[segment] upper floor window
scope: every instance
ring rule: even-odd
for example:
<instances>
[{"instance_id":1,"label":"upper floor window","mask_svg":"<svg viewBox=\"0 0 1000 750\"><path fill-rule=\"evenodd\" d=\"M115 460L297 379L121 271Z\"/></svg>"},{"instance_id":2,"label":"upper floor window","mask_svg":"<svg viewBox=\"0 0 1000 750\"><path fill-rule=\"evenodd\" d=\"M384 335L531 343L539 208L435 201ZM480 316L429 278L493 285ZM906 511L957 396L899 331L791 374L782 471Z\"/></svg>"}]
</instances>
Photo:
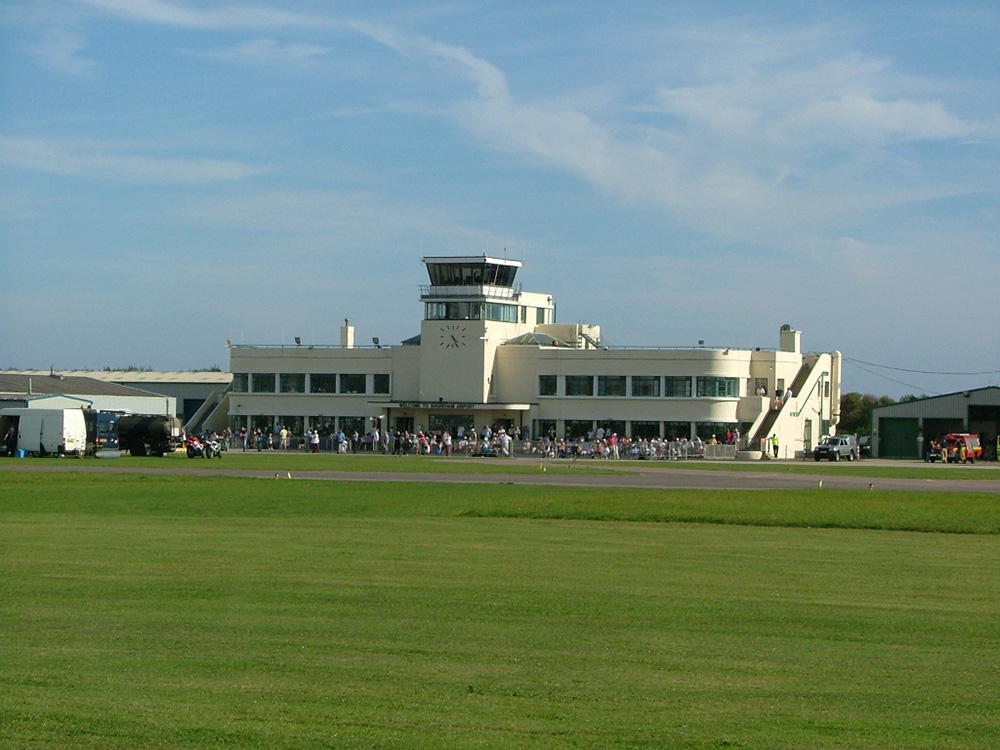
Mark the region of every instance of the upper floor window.
<instances>
[{"instance_id":1,"label":"upper floor window","mask_svg":"<svg viewBox=\"0 0 1000 750\"><path fill-rule=\"evenodd\" d=\"M659 376L632 376L632 397L659 397L661 392L661 381Z\"/></svg>"},{"instance_id":2,"label":"upper floor window","mask_svg":"<svg viewBox=\"0 0 1000 750\"><path fill-rule=\"evenodd\" d=\"M626 376L598 376L598 396L618 396L623 397L627 395Z\"/></svg>"},{"instance_id":3,"label":"upper floor window","mask_svg":"<svg viewBox=\"0 0 1000 750\"><path fill-rule=\"evenodd\" d=\"M739 395L738 378L702 376L697 377L697 397L736 397Z\"/></svg>"},{"instance_id":4,"label":"upper floor window","mask_svg":"<svg viewBox=\"0 0 1000 750\"><path fill-rule=\"evenodd\" d=\"M557 384L557 375L539 375L538 380L539 396L554 396L558 395Z\"/></svg>"},{"instance_id":5,"label":"upper floor window","mask_svg":"<svg viewBox=\"0 0 1000 750\"><path fill-rule=\"evenodd\" d=\"M664 396L669 397L690 397L692 394L692 381L690 377L667 376L664 379Z\"/></svg>"},{"instance_id":6,"label":"upper floor window","mask_svg":"<svg viewBox=\"0 0 1000 750\"><path fill-rule=\"evenodd\" d=\"M565 375L566 396L594 396L594 380L593 376L587 375Z\"/></svg>"},{"instance_id":7,"label":"upper floor window","mask_svg":"<svg viewBox=\"0 0 1000 750\"><path fill-rule=\"evenodd\" d=\"M244 393L248 392L249 377L248 373L233 373L232 388L233 392L238 393Z\"/></svg>"},{"instance_id":8,"label":"upper floor window","mask_svg":"<svg viewBox=\"0 0 1000 750\"><path fill-rule=\"evenodd\" d=\"M362 394L366 393L366 375L362 373L360 374L340 374L339 392L342 394Z\"/></svg>"},{"instance_id":9,"label":"upper floor window","mask_svg":"<svg viewBox=\"0 0 1000 750\"><path fill-rule=\"evenodd\" d=\"M336 392L337 375L328 373L314 373L310 375L310 392L318 394L332 394Z\"/></svg>"},{"instance_id":10,"label":"upper floor window","mask_svg":"<svg viewBox=\"0 0 1000 750\"><path fill-rule=\"evenodd\" d=\"M251 376L251 386L252 392L259 393L276 393L276 375L273 373L253 373Z\"/></svg>"},{"instance_id":11,"label":"upper floor window","mask_svg":"<svg viewBox=\"0 0 1000 750\"><path fill-rule=\"evenodd\" d=\"M377 373L373 375L373 393L378 394L390 394L390 375L387 373Z\"/></svg>"},{"instance_id":12,"label":"upper floor window","mask_svg":"<svg viewBox=\"0 0 1000 750\"><path fill-rule=\"evenodd\" d=\"M280 393L305 393L305 373L281 373L279 377Z\"/></svg>"}]
</instances>

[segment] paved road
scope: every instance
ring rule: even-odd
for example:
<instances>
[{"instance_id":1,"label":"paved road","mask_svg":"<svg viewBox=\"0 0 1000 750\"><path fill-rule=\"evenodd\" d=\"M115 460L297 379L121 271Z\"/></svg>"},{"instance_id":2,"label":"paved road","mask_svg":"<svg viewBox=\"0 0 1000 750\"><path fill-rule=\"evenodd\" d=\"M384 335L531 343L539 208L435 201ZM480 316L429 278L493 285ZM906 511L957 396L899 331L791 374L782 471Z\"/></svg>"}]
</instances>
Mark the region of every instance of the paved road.
<instances>
[{"instance_id":1,"label":"paved road","mask_svg":"<svg viewBox=\"0 0 1000 750\"><path fill-rule=\"evenodd\" d=\"M466 484L471 483L661 489L739 489L764 490L818 488L821 480L823 488L945 492L973 492L1000 493L1000 466L962 467L970 471L989 472L997 479L965 480L941 479L894 479L848 476L792 473L791 466L802 467L802 462L788 462L788 471L754 471L704 470L652 465L629 461L612 464L580 464L581 469L608 468L607 474L588 471L538 471L526 474L363 472L313 471L294 474L296 479L335 481L427 482ZM42 460L0 461L0 471L81 471L101 473L127 473L157 475L212 475L267 478L273 479L274 471L226 469L224 462L210 468L179 466L159 468L132 467L114 462ZM537 468L537 459L515 459L518 463ZM873 461L864 465L900 465ZM551 466L566 467L565 461ZM285 472L279 472L280 478L285 478Z\"/></svg>"}]
</instances>

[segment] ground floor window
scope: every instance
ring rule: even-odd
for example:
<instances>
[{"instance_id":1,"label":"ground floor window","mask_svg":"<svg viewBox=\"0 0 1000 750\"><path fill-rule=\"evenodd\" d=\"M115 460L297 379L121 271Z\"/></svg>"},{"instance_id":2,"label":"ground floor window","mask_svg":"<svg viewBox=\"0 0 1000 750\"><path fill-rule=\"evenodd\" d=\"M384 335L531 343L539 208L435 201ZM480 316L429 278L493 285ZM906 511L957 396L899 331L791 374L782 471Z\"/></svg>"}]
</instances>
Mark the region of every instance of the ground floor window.
<instances>
[{"instance_id":1,"label":"ground floor window","mask_svg":"<svg viewBox=\"0 0 1000 750\"><path fill-rule=\"evenodd\" d=\"M641 421L633 420L631 423L631 439L638 439L644 438L648 439L657 438L660 436L660 423L656 421Z\"/></svg>"},{"instance_id":2,"label":"ground floor window","mask_svg":"<svg viewBox=\"0 0 1000 750\"><path fill-rule=\"evenodd\" d=\"M362 416L340 416L338 420L339 429L349 436L356 430L360 436L366 434L366 418Z\"/></svg>"},{"instance_id":3,"label":"ground floor window","mask_svg":"<svg viewBox=\"0 0 1000 750\"><path fill-rule=\"evenodd\" d=\"M691 429L690 422L686 421L668 421L663 423L664 430L663 435L665 438L672 441L689 438L691 437Z\"/></svg>"},{"instance_id":4,"label":"ground floor window","mask_svg":"<svg viewBox=\"0 0 1000 750\"><path fill-rule=\"evenodd\" d=\"M556 420L534 420L532 433L538 438L554 438L556 434Z\"/></svg>"},{"instance_id":5,"label":"ground floor window","mask_svg":"<svg viewBox=\"0 0 1000 750\"><path fill-rule=\"evenodd\" d=\"M473 433L476 431L475 424L475 416L472 414L457 414L453 412L437 413L432 412L428 414L428 429L431 434L438 434L447 431L456 437L459 427L464 427L464 433Z\"/></svg>"},{"instance_id":6,"label":"ground floor window","mask_svg":"<svg viewBox=\"0 0 1000 750\"><path fill-rule=\"evenodd\" d=\"M564 424L565 426L564 434L565 438L573 440L580 438L586 438L593 429L593 420L566 420Z\"/></svg>"},{"instance_id":7,"label":"ground floor window","mask_svg":"<svg viewBox=\"0 0 1000 750\"><path fill-rule=\"evenodd\" d=\"M703 422L698 422L696 425L696 435L706 443L714 436L719 443L725 442L726 433L735 429L737 425L733 423Z\"/></svg>"},{"instance_id":8,"label":"ground floor window","mask_svg":"<svg viewBox=\"0 0 1000 750\"><path fill-rule=\"evenodd\" d=\"M282 425L289 432L291 436L300 436L304 435L304 418L300 416L278 416L279 432Z\"/></svg>"}]
</instances>

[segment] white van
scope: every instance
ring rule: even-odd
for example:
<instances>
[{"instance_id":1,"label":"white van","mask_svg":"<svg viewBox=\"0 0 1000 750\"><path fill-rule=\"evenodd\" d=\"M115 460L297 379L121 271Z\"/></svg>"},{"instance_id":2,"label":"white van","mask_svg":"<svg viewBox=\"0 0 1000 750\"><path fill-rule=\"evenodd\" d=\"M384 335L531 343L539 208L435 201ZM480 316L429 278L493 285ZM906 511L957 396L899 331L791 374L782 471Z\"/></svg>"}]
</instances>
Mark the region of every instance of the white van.
<instances>
[{"instance_id":1,"label":"white van","mask_svg":"<svg viewBox=\"0 0 1000 750\"><path fill-rule=\"evenodd\" d=\"M86 448L86 426L83 411L78 409L6 408L0 410L0 433L5 441L11 427L17 439L13 447L30 455L71 455L82 456Z\"/></svg>"}]
</instances>

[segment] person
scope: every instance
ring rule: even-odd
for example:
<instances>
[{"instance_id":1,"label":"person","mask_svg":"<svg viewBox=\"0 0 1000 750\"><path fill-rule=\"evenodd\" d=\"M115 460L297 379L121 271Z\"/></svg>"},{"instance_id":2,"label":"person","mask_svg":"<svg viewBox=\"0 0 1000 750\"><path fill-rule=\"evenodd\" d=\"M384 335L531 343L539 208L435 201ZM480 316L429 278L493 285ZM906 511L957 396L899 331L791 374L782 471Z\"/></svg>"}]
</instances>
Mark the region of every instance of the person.
<instances>
[{"instance_id":1,"label":"person","mask_svg":"<svg viewBox=\"0 0 1000 750\"><path fill-rule=\"evenodd\" d=\"M17 434L12 423L8 428L5 438L5 443L6 453L8 457L12 457L15 455L17 443Z\"/></svg>"},{"instance_id":2,"label":"person","mask_svg":"<svg viewBox=\"0 0 1000 750\"><path fill-rule=\"evenodd\" d=\"M445 431L442 436L443 452L446 457L450 457L452 453L452 437L450 431Z\"/></svg>"},{"instance_id":3,"label":"person","mask_svg":"<svg viewBox=\"0 0 1000 750\"><path fill-rule=\"evenodd\" d=\"M773 457L778 459L779 449L779 439L776 433L772 435L771 441L773 453Z\"/></svg>"},{"instance_id":4,"label":"person","mask_svg":"<svg viewBox=\"0 0 1000 750\"><path fill-rule=\"evenodd\" d=\"M283 451L288 449L288 431L286 427L282 425L279 435L280 435L280 447Z\"/></svg>"},{"instance_id":5,"label":"person","mask_svg":"<svg viewBox=\"0 0 1000 750\"><path fill-rule=\"evenodd\" d=\"M786 402L793 396L793 392L791 388L786 389L782 399L782 403Z\"/></svg>"},{"instance_id":6,"label":"person","mask_svg":"<svg viewBox=\"0 0 1000 750\"><path fill-rule=\"evenodd\" d=\"M311 435L310 442L312 448L312 452L318 454L320 451L320 435L318 429L313 431Z\"/></svg>"}]
</instances>

